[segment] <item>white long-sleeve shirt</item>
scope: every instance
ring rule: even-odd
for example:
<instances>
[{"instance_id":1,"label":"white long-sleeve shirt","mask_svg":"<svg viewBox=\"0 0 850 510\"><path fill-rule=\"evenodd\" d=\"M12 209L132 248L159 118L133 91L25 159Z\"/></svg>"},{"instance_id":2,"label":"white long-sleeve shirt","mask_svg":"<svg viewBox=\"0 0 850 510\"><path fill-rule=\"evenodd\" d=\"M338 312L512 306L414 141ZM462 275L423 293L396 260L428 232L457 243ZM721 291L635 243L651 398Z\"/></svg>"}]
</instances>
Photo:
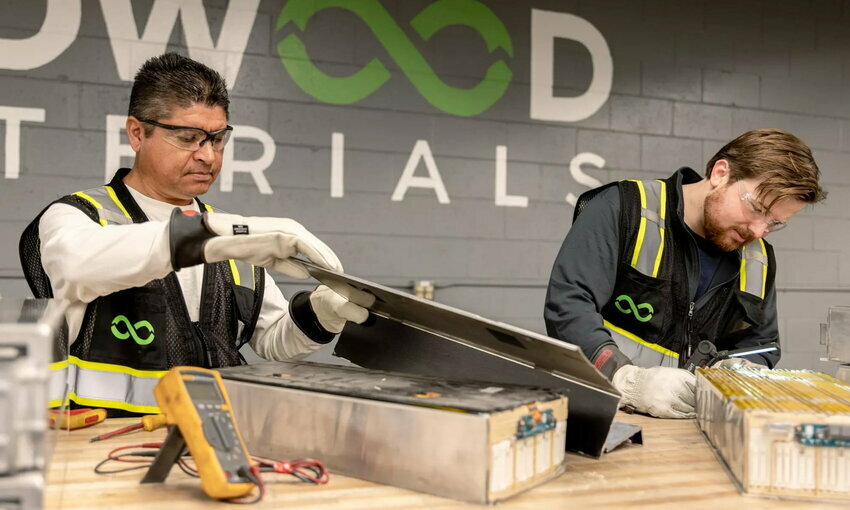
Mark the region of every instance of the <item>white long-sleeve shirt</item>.
<instances>
[{"instance_id":1,"label":"white long-sleeve shirt","mask_svg":"<svg viewBox=\"0 0 850 510\"><path fill-rule=\"evenodd\" d=\"M142 224L101 226L80 210L68 204L54 204L46 210L39 222L42 265L51 282L55 298L68 300L70 304L66 313L71 344L77 338L87 305L99 297L130 288L142 286L153 280L162 278L172 271L168 233L168 221L174 206L148 197L129 187L131 194L150 221ZM270 275L266 272L263 302L254 334L250 341L251 346L259 356L271 360L282 360L317 350L322 345L313 341L295 325L288 313L288 303ZM177 275L191 320L198 321L203 277L203 265L178 270ZM195 201L190 205L180 207L184 210L199 210Z\"/></svg>"}]
</instances>

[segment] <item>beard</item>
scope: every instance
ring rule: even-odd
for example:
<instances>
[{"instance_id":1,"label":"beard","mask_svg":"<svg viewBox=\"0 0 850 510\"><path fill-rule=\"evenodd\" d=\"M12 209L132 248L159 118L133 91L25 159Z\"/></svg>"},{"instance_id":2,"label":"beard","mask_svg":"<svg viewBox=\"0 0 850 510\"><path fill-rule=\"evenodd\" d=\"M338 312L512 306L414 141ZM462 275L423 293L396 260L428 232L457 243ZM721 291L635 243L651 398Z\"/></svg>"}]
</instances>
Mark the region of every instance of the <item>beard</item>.
<instances>
[{"instance_id":1,"label":"beard","mask_svg":"<svg viewBox=\"0 0 850 510\"><path fill-rule=\"evenodd\" d=\"M704 205L704 217L703 221L704 225L705 237L716 246L723 251L730 252L739 249L743 246L755 240L755 236L749 231L740 227L724 227L718 219L718 212L722 207L720 194L714 193L710 193L706 198ZM744 240L740 242L730 236L733 231Z\"/></svg>"}]
</instances>

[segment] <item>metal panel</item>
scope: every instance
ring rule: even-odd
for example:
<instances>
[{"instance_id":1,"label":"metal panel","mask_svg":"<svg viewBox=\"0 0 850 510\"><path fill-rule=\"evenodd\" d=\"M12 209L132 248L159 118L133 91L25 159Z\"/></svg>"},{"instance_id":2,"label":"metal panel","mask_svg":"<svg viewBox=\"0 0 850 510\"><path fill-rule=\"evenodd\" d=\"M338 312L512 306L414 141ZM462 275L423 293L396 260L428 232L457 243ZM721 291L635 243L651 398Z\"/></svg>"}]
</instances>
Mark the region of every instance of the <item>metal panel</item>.
<instances>
[{"instance_id":1,"label":"metal panel","mask_svg":"<svg viewBox=\"0 0 850 510\"><path fill-rule=\"evenodd\" d=\"M348 322L337 343L335 355L367 368L492 382L502 384L522 384L553 388L568 396L569 410L566 449L597 457L601 456L604 444L618 407L620 395L613 386L587 359L578 346L499 322L348 275L326 270L305 262L312 276L357 304L370 310L374 316L361 326Z\"/></svg>"}]
</instances>

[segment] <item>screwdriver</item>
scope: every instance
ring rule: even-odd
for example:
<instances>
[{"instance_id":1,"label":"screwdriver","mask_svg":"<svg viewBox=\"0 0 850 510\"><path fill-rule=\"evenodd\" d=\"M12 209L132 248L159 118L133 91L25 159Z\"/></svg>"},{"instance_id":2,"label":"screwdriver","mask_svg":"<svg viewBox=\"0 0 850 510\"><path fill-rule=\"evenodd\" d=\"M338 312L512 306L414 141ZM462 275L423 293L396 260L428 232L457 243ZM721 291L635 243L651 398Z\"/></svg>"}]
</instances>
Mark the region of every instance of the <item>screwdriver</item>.
<instances>
[{"instance_id":1,"label":"screwdriver","mask_svg":"<svg viewBox=\"0 0 850 510\"><path fill-rule=\"evenodd\" d=\"M89 442L94 442L103 440L130 432L134 430L143 429L146 431L152 431L165 425L166 425L166 419L164 414L158 414L156 415L146 415L142 417L139 423L120 428L94 437L89 440Z\"/></svg>"},{"instance_id":2,"label":"screwdriver","mask_svg":"<svg viewBox=\"0 0 850 510\"><path fill-rule=\"evenodd\" d=\"M49 424L50 427L56 427L57 419L59 423L59 428L73 430L93 425L106 419L107 414L105 409L80 408L78 409L65 409L62 413L57 409L50 409Z\"/></svg>"}]
</instances>

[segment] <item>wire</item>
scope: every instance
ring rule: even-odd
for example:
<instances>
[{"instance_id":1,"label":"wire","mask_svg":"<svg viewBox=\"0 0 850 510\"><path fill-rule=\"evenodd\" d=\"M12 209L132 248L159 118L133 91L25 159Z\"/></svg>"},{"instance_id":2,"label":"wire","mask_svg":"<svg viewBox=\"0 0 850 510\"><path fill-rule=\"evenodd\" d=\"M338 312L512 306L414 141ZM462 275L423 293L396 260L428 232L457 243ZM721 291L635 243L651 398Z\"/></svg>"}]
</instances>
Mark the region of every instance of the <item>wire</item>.
<instances>
[{"instance_id":1,"label":"wire","mask_svg":"<svg viewBox=\"0 0 850 510\"><path fill-rule=\"evenodd\" d=\"M272 472L282 474L289 474L302 481L308 483L319 484L326 484L329 480L329 475L323 463L315 459L301 459L285 462L272 461L256 457L251 458L258 463L262 472Z\"/></svg>"},{"instance_id":2,"label":"wire","mask_svg":"<svg viewBox=\"0 0 850 510\"><path fill-rule=\"evenodd\" d=\"M252 499L226 499L221 501L234 504L253 504L262 500L265 494L265 484L261 476L260 472L269 472L281 474L288 474L305 483L319 484L326 484L329 480L329 474L322 462L314 459L301 459L285 462L273 461L252 456L251 460L257 463L252 466L242 466L237 471L238 475L248 480L258 487L258 493ZM94 472L101 475L118 473L149 468L153 463L152 458L157 456L163 442L150 442L116 447L109 452L106 458L100 461L94 468ZM191 456L187 449L183 449L176 462L178 466L186 475L196 478L200 478L197 468L188 462L187 457ZM139 465L110 470L101 469L108 462L135 463ZM118 453L133 448L141 448L150 450L132 451L125 453Z\"/></svg>"},{"instance_id":3,"label":"wire","mask_svg":"<svg viewBox=\"0 0 850 510\"><path fill-rule=\"evenodd\" d=\"M234 499L222 500L225 502L233 504L253 504L262 500L265 494L265 485L260 475L260 465L254 465L247 469L243 466L237 470L237 474L244 478L247 478L258 487L258 494L252 499Z\"/></svg>"}]
</instances>

